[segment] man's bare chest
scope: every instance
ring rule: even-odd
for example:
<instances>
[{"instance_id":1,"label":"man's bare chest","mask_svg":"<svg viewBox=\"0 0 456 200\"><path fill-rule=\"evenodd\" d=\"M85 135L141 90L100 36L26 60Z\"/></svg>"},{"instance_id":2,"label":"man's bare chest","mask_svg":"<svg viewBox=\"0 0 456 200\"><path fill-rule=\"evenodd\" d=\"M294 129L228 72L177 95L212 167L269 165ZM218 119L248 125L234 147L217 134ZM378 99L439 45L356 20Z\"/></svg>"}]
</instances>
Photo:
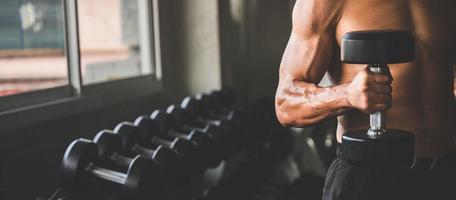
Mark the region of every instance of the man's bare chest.
<instances>
[{"instance_id":1,"label":"man's bare chest","mask_svg":"<svg viewBox=\"0 0 456 200\"><path fill-rule=\"evenodd\" d=\"M346 32L360 30L375 30L396 29L409 31L415 38L418 47L428 48L434 51L444 50L449 51L454 50L455 42L456 12L453 12L448 6L454 8L456 4L450 1L445 1L440 2L416 0L415 1L397 0L373 0L369 1L361 0L350 1L343 10L339 21L336 28L336 38L339 43L341 38ZM446 6L443 4L450 4Z\"/></svg>"}]
</instances>

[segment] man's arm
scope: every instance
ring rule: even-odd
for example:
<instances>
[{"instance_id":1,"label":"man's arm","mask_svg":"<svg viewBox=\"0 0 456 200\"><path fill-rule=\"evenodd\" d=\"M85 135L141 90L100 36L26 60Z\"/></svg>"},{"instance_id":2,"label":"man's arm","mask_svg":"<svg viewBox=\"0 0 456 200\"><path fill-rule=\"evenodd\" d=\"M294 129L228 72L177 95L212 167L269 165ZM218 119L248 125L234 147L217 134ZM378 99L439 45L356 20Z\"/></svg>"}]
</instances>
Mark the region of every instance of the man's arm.
<instances>
[{"instance_id":1,"label":"man's arm","mask_svg":"<svg viewBox=\"0 0 456 200\"><path fill-rule=\"evenodd\" d=\"M391 99L391 76L369 74L367 68L359 73L351 83L325 88L316 86L330 66L335 42L335 29L340 16L340 11L343 6L343 0L298 0L293 10L293 29L280 66L280 78L276 96L276 110L279 121L284 125L301 127L313 124L326 118L339 115L351 108L357 108L365 112L372 112L386 109Z\"/></svg>"}]
</instances>

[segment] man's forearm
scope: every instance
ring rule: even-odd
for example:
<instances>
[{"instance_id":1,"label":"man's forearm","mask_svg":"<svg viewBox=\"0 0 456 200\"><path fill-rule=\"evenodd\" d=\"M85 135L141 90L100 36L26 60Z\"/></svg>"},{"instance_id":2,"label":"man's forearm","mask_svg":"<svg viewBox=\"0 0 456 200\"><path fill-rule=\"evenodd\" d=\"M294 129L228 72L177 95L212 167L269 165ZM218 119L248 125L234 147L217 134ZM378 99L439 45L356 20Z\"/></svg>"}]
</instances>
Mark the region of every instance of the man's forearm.
<instances>
[{"instance_id":1,"label":"man's forearm","mask_svg":"<svg viewBox=\"0 0 456 200\"><path fill-rule=\"evenodd\" d=\"M319 87L315 84L296 81L287 86L279 87L276 96L276 108L279 119L284 125L301 127L311 125L327 118L337 116L352 108L352 107L348 100L347 90L348 84L329 87Z\"/></svg>"}]
</instances>

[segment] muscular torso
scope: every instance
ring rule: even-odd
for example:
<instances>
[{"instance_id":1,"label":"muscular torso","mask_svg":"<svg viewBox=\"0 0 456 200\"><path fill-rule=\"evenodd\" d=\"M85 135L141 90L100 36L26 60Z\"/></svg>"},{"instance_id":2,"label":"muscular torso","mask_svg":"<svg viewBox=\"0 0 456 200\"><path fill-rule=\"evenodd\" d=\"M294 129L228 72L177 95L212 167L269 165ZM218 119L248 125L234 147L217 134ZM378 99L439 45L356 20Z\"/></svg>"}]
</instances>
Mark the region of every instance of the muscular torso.
<instances>
[{"instance_id":1,"label":"muscular torso","mask_svg":"<svg viewBox=\"0 0 456 200\"><path fill-rule=\"evenodd\" d=\"M456 1L451 0L348 0L343 7L342 14L336 28L336 39L339 44L344 33L351 31L371 29L399 29L408 30L416 39L416 59L413 63L389 65L394 79L392 84L393 90L392 106L387 112L386 128L404 129L415 133L417 156L427 156L438 155L451 150L455 147L456 125L456 103L453 91L453 83L454 77L453 68L456 43L455 27L456 15ZM351 110L338 117L339 124L337 133L339 142L342 134L347 131L367 128L369 121L368 115L355 110ZM335 84L350 82L357 73L365 67L365 65L357 65L341 64L336 57L335 63L329 70L330 76Z\"/></svg>"}]
</instances>

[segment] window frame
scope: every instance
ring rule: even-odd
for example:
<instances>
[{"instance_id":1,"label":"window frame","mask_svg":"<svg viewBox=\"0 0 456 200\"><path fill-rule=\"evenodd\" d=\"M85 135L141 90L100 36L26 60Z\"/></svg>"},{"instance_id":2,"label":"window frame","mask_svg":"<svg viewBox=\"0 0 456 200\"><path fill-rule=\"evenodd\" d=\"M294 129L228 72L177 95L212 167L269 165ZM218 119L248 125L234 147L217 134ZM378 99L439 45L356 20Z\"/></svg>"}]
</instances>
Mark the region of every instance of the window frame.
<instances>
[{"instance_id":1,"label":"window frame","mask_svg":"<svg viewBox=\"0 0 456 200\"><path fill-rule=\"evenodd\" d=\"M138 11L140 18L140 32L141 52L141 60L146 59L145 65L149 66L149 69L142 69L142 72L152 72L151 74L98 83L83 85L80 62L81 58L80 56L77 6L78 0L62 0L64 18L65 36L65 53L67 61L68 71L68 85L59 87L22 93L10 96L0 97L0 120L7 126L0 126L0 132L6 131L53 119L90 111L103 107L129 101L151 95L157 94L163 91L162 82L162 69L159 21L159 15L158 0L138 0L138 7L145 9ZM144 66L143 60L141 69ZM146 40L145 45L143 40Z\"/></svg>"}]
</instances>

